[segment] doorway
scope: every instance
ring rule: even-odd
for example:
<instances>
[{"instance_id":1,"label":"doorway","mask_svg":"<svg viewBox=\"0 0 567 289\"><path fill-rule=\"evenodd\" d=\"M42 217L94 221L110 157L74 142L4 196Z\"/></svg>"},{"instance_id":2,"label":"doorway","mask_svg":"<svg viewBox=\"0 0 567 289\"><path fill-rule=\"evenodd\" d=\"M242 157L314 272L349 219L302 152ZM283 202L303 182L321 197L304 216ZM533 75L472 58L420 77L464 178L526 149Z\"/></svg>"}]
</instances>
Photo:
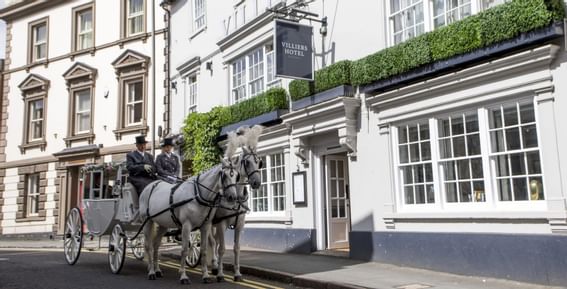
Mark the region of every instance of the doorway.
<instances>
[{"instance_id":1,"label":"doorway","mask_svg":"<svg viewBox=\"0 0 567 289\"><path fill-rule=\"evenodd\" d=\"M327 241L327 249L340 249L349 248L349 233L351 229L350 210L350 200L347 155L328 155L325 160L326 174L326 195Z\"/></svg>"}]
</instances>

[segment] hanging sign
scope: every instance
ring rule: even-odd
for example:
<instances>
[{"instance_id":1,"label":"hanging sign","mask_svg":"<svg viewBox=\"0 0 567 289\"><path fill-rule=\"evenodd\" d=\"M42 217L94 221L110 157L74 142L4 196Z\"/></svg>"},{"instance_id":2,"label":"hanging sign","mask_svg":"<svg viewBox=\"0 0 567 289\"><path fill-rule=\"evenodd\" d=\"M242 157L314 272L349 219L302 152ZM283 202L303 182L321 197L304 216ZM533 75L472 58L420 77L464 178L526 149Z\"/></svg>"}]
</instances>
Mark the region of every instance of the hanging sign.
<instances>
[{"instance_id":1,"label":"hanging sign","mask_svg":"<svg viewBox=\"0 0 567 289\"><path fill-rule=\"evenodd\" d=\"M313 49L312 44L313 30L312 26L299 24L299 23L276 19L275 23L274 46L276 58L276 77L300 79L313 81Z\"/></svg>"}]
</instances>

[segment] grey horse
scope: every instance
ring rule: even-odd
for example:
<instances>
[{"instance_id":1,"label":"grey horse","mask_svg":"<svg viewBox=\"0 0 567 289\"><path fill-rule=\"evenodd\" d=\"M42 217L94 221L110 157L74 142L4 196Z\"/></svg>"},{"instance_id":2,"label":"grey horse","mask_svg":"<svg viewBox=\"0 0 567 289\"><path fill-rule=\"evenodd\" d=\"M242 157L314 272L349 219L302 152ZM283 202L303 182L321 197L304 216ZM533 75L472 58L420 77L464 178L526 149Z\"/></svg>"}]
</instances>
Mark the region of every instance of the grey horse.
<instances>
[{"instance_id":1,"label":"grey horse","mask_svg":"<svg viewBox=\"0 0 567 289\"><path fill-rule=\"evenodd\" d=\"M153 280L163 275L158 262L158 250L163 236L168 229L181 227L182 245L180 273L180 283L185 284L191 284L186 272L185 259L188 251L190 231L199 228L202 236L208 236L211 227L211 223L217 207L220 202L234 203L237 197L236 184L239 178L239 173L235 168L236 164L225 158L221 160L220 164L201 174L190 178L178 186L162 181L157 181L150 184L144 189L140 197L140 216L147 221L143 229L145 240L145 248L148 259L148 279ZM207 262L202 262L202 278L205 283L210 282L207 266ZM207 259L207 242L203 242L201 252L203 261Z\"/></svg>"}]
</instances>

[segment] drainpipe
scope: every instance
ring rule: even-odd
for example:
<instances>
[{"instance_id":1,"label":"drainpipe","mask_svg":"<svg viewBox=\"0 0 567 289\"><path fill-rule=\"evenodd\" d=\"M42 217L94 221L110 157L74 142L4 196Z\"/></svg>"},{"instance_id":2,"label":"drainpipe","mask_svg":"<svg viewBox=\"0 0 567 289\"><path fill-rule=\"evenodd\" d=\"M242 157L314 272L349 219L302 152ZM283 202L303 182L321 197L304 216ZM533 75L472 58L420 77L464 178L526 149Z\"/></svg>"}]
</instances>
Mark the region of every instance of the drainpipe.
<instances>
[{"instance_id":1,"label":"drainpipe","mask_svg":"<svg viewBox=\"0 0 567 289\"><path fill-rule=\"evenodd\" d=\"M163 136L170 134L171 128L171 84L170 67L171 59L170 61L171 49L170 50L171 42L171 13L170 6L175 0L163 0L160 4L161 8L165 11L166 15L166 19L165 19L167 27L166 28L165 35L166 39L165 60L165 110L163 118L164 118L164 125L165 127Z\"/></svg>"},{"instance_id":2,"label":"drainpipe","mask_svg":"<svg viewBox=\"0 0 567 289\"><path fill-rule=\"evenodd\" d=\"M155 156L155 139L156 131L155 133L156 126L155 119L156 119L155 115L156 93L156 65L155 48L156 50L155 43L155 32L156 34L155 25L155 0L152 0L152 66L151 64L152 70L152 127L151 150L151 154Z\"/></svg>"}]
</instances>

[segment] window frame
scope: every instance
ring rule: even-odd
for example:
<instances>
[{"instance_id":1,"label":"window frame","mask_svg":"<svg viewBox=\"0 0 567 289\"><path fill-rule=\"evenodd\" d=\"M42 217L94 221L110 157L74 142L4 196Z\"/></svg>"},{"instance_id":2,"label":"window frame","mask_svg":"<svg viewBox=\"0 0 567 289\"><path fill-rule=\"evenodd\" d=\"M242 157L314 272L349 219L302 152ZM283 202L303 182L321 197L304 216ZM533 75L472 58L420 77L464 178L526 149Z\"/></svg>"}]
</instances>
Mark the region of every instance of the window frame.
<instances>
[{"instance_id":1,"label":"window frame","mask_svg":"<svg viewBox=\"0 0 567 289\"><path fill-rule=\"evenodd\" d=\"M260 189L254 190L248 189L251 193L249 199L248 204L251 210L250 213L252 217L285 217L289 207L288 203L289 199L288 189L286 181L288 177L288 165L286 161L286 153L282 151L274 151L276 152L265 153L260 156L265 166L260 171L262 178L262 183ZM253 200L261 200L259 199L265 200L267 209L268 210L258 211ZM273 184L283 184L283 194L274 195ZM275 198L282 198L283 208L282 210L275 210L274 208ZM283 178L279 180L274 178L271 171L278 168L284 171L281 172ZM281 157L281 165L275 167L271 158L275 156ZM265 195L257 197L254 196L255 192L260 193L265 187Z\"/></svg>"},{"instance_id":2,"label":"window frame","mask_svg":"<svg viewBox=\"0 0 567 289\"><path fill-rule=\"evenodd\" d=\"M49 55L49 17L43 17L43 18L33 21L28 24L28 64L43 63L48 61ZM45 35L45 41L39 44L35 42L36 28L45 25L46 32ZM36 58L36 48L40 45L45 45L45 56L42 58Z\"/></svg>"},{"instance_id":3,"label":"window frame","mask_svg":"<svg viewBox=\"0 0 567 289\"><path fill-rule=\"evenodd\" d=\"M95 45L96 25L95 2L92 2L73 8L72 13L72 51L75 52L90 50L94 49ZM91 27L90 31L85 32L81 32L80 21L80 15L86 12L91 12ZM89 32L91 35L91 41L90 46L86 47L81 47L81 34L88 34Z\"/></svg>"},{"instance_id":4,"label":"window frame","mask_svg":"<svg viewBox=\"0 0 567 289\"><path fill-rule=\"evenodd\" d=\"M134 37L138 36L143 35L147 32L147 0L143 0L143 10L137 15L132 16L129 12L130 2L131 0L121 0L121 11L122 9L121 15L122 19L121 24L121 38L125 38ZM133 33L130 30L130 20L136 17L142 16L142 24L143 26L140 32Z\"/></svg>"},{"instance_id":5,"label":"window frame","mask_svg":"<svg viewBox=\"0 0 567 289\"><path fill-rule=\"evenodd\" d=\"M192 7L191 6L192 14L192 28L193 34L195 34L207 28L207 5L206 0L193 0L191 1ZM201 1L202 7L202 13L198 15L198 9L197 11L198 5L197 1ZM199 23L200 20L202 20L202 24L200 26Z\"/></svg>"},{"instance_id":6,"label":"window frame","mask_svg":"<svg viewBox=\"0 0 567 289\"><path fill-rule=\"evenodd\" d=\"M265 92L271 88L281 86L281 79L275 76L275 63L272 63L272 69L271 74L268 70L268 57L275 61L274 57L273 43L265 43L248 51L230 62L230 94L229 103L232 105L246 100L252 98ZM252 92L252 86L259 81L262 81L261 90L256 90L254 94ZM263 71L254 78L252 76L254 67L258 67L258 65L262 65L258 69ZM261 59L254 63L254 53L261 51ZM243 96L237 99L236 96L237 91L243 91ZM235 75L235 66L242 68L238 72L238 79ZM272 74L272 78L269 83L267 78ZM236 79L242 80L237 83ZM239 86L234 86L236 82Z\"/></svg>"},{"instance_id":7,"label":"window frame","mask_svg":"<svg viewBox=\"0 0 567 289\"><path fill-rule=\"evenodd\" d=\"M402 39L397 43L394 32L394 16L403 12L411 6L418 5L417 3L413 3L401 10L393 12L393 1L406 1L404 0L391 0L385 1L386 21L386 39L389 47L397 45L417 36L434 30L435 26L434 17L435 19L434 2L437 0L419 0L423 7L424 27L423 31L419 34L414 35L410 38L404 37L405 33L404 34L405 29L402 29ZM492 6L486 6L485 4L487 0L470 0L470 15L474 15L484 10L504 3L511 0L503 0L503 3L498 3ZM401 24L403 24L406 18L402 16ZM439 27L448 25L446 21L445 24ZM455 21L465 19L462 18ZM443 13L445 16L446 12ZM448 0L441 0L444 1Z\"/></svg>"},{"instance_id":8,"label":"window frame","mask_svg":"<svg viewBox=\"0 0 567 289\"><path fill-rule=\"evenodd\" d=\"M189 75L186 78L188 97L188 113L192 113L197 112L198 98L199 90L198 75L199 74L196 73Z\"/></svg>"},{"instance_id":9,"label":"window frame","mask_svg":"<svg viewBox=\"0 0 567 289\"><path fill-rule=\"evenodd\" d=\"M25 202L25 207L24 216L25 218L34 217L38 217L40 209L39 207L40 203L40 194L41 196L40 187L40 173L31 173L25 175L25 188L24 192ZM30 187L32 183L32 178L36 180L35 183L35 188L34 192L31 192ZM32 204L35 203L35 211L32 211Z\"/></svg>"},{"instance_id":10,"label":"window frame","mask_svg":"<svg viewBox=\"0 0 567 289\"><path fill-rule=\"evenodd\" d=\"M78 135L90 132L92 131L92 106L93 100L92 89L89 87L87 87L82 89L78 89L73 92L74 96L74 102L73 109L74 107L73 118L73 129L74 135ZM80 93L88 90L88 98L89 106L88 110L79 111L79 103L78 99L80 95ZM88 128L84 130L79 130L80 122L79 116L84 114L88 114L89 118L88 122L89 122Z\"/></svg>"},{"instance_id":11,"label":"window frame","mask_svg":"<svg viewBox=\"0 0 567 289\"><path fill-rule=\"evenodd\" d=\"M542 160L540 123L538 117L536 98L532 96L514 99L495 104L490 104L433 115L426 118L407 120L394 124L391 135L394 169L395 195L398 211L412 213L420 212L453 213L467 211L485 212L506 211L538 211L545 210L547 206L548 195L545 186L545 174ZM531 148L530 151L538 151L540 175L542 181L543 199L523 201L501 201L498 196L498 191L496 181L496 169L494 164L489 127L489 110L495 106L515 104L519 107L522 103L533 103L537 141L537 148ZM478 131L480 138L480 156L482 160L482 166L485 202L475 202L453 203L448 202L444 187L443 170L442 163L449 159L441 159L440 151L439 124L441 119L452 116L465 114L472 111L476 111L478 116ZM435 202L431 204L406 204L404 200L403 179L402 179L400 158L398 136L401 127L407 125L414 125L425 121L429 123L430 130L431 154L433 169L433 181L435 193ZM475 154L474 158L479 157Z\"/></svg>"},{"instance_id":12,"label":"window frame","mask_svg":"<svg viewBox=\"0 0 567 289\"><path fill-rule=\"evenodd\" d=\"M39 147L43 151L47 145L46 138L46 131L48 116L48 92L50 84L50 81L38 75L30 74L18 87L20 88L23 98L23 103L22 136L22 143L19 147L21 153L25 154L26 150ZM43 101L42 135L42 138L30 139L30 130L31 126L30 121L31 120L30 109L31 102L37 101L39 100Z\"/></svg>"},{"instance_id":13,"label":"window frame","mask_svg":"<svg viewBox=\"0 0 567 289\"><path fill-rule=\"evenodd\" d=\"M144 120L145 99L144 86L144 78L140 76L126 79L123 82L123 93L122 95L124 104L123 119L123 123L125 127L129 127L138 126L142 124ZM141 84L141 99L137 100L134 98L131 102L130 97L130 85ZM140 120L135 122L130 122L130 107L134 106L134 110L138 104L141 104ZM136 114L134 111L134 117Z\"/></svg>"}]
</instances>

